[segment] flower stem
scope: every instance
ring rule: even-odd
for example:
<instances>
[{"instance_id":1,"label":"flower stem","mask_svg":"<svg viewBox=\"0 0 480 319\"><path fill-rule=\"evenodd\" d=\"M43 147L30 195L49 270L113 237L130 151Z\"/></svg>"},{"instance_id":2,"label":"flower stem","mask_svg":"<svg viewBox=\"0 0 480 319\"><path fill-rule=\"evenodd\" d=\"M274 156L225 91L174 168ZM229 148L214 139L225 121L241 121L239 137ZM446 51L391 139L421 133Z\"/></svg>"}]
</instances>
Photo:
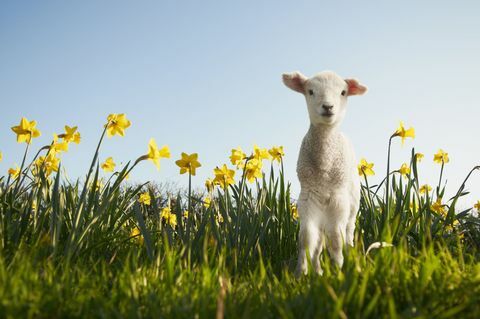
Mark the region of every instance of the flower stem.
<instances>
[{"instance_id":1,"label":"flower stem","mask_svg":"<svg viewBox=\"0 0 480 319\"><path fill-rule=\"evenodd\" d=\"M27 143L22 161L19 172L20 172L19 177L18 175L14 191L16 193L21 183L21 180L23 183L24 178L21 177L27 173L23 174L22 175L23 167L24 167L30 144L31 143Z\"/></svg>"},{"instance_id":2,"label":"flower stem","mask_svg":"<svg viewBox=\"0 0 480 319\"><path fill-rule=\"evenodd\" d=\"M384 230L385 226L386 225L389 218L389 200L390 175L390 163L391 143L392 139L394 136L393 134L389 139L388 149L387 160L387 167L386 188L386 192L385 199L386 197L385 210L386 210L384 214L383 213L382 224L382 231Z\"/></svg>"}]
</instances>

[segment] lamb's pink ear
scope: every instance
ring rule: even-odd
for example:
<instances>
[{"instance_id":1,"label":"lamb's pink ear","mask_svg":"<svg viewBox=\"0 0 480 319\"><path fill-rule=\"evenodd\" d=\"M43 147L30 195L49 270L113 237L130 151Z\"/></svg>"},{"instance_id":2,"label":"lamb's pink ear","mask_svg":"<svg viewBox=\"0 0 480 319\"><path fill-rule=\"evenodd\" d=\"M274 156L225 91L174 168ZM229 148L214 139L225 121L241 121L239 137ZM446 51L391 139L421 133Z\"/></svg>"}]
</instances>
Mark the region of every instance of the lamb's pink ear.
<instances>
[{"instance_id":1,"label":"lamb's pink ear","mask_svg":"<svg viewBox=\"0 0 480 319\"><path fill-rule=\"evenodd\" d=\"M362 95L367 92L368 88L365 86L359 83L358 80L354 79L345 79L345 81L348 85L348 96L353 95Z\"/></svg>"},{"instance_id":2,"label":"lamb's pink ear","mask_svg":"<svg viewBox=\"0 0 480 319\"><path fill-rule=\"evenodd\" d=\"M291 89L300 93L304 94L305 92L305 82L309 79L301 73L297 71L295 72L282 74L282 78L285 85Z\"/></svg>"}]
</instances>

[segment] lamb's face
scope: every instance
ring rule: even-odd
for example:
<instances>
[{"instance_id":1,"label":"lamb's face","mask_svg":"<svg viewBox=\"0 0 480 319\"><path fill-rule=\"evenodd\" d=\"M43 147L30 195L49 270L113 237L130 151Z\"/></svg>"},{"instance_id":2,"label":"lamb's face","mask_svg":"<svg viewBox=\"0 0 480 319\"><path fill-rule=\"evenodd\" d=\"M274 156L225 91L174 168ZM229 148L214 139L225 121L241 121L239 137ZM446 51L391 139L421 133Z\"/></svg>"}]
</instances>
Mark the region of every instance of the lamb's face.
<instances>
[{"instance_id":1,"label":"lamb's face","mask_svg":"<svg viewBox=\"0 0 480 319\"><path fill-rule=\"evenodd\" d=\"M367 88L354 79L344 79L333 72L328 71L324 71L311 78L307 78L299 72L296 72L283 74L283 82L290 88L305 95L307 105L309 114L310 120L313 125L325 125L330 126L340 124L345 115L346 109L347 97L351 95L360 95L366 92Z\"/></svg>"},{"instance_id":2,"label":"lamb's face","mask_svg":"<svg viewBox=\"0 0 480 319\"><path fill-rule=\"evenodd\" d=\"M311 123L315 125L332 125L339 124L343 119L345 115L348 89L348 86L344 79L332 72L322 72L307 80L304 87L304 93L306 100L309 115Z\"/></svg>"}]
</instances>

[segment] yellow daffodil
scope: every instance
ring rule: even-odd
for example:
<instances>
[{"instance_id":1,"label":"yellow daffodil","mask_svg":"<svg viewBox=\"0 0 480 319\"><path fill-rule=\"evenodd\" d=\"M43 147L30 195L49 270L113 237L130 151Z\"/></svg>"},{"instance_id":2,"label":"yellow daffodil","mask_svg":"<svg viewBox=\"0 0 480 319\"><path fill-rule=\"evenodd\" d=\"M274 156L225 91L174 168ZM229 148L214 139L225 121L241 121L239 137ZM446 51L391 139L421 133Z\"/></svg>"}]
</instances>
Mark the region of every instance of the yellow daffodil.
<instances>
[{"instance_id":1,"label":"yellow daffodil","mask_svg":"<svg viewBox=\"0 0 480 319\"><path fill-rule=\"evenodd\" d=\"M411 137L412 139L415 138L415 131L413 127L408 128L410 129L405 129L403 121L401 121L398 128L397 129L393 135L393 137L397 136L401 137L402 141L402 145L403 145L406 138Z\"/></svg>"},{"instance_id":2,"label":"yellow daffodil","mask_svg":"<svg viewBox=\"0 0 480 319\"><path fill-rule=\"evenodd\" d=\"M276 160L276 161L280 163L285 154L284 153L283 146L277 146L279 147L274 146L268 151L271 156L272 161Z\"/></svg>"},{"instance_id":3,"label":"yellow daffodil","mask_svg":"<svg viewBox=\"0 0 480 319\"><path fill-rule=\"evenodd\" d=\"M20 173L20 167L19 169L18 165L14 165L16 166L13 168L9 168L8 173L11 177L13 179L19 178L18 177Z\"/></svg>"},{"instance_id":4,"label":"yellow daffodil","mask_svg":"<svg viewBox=\"0 0 480 319\"><path fill-rule=\"evenodd\" d=\"M408 173L409 175L411 170L410 167L405 163L403 163L400 169L398 170L403 177L407 177Z\"/></svg>"},{"instance_id":5,"label":"yellow daffodil","mask_svg":"<svg viewBox=\"0 0 480 319\"><path fill-rule=\"evenodd\" d=\"M48 176L53 172L58 172L59 167L60 159L56 157L54 153L49 153L49 155L45 157L46 156L41 156L35 161L35 165L38 173L42 169L47 177Z\"/></svg>"},{"instance_id":6,"label":"yellow daffodil","mask_svg":"<svg viewBox=\"0 0 480 319\"><path fill-rule=\"evenodd\" d=\"M424 157L424 154L422 153L415 153L414 157L415 157L416 162L421 162Z\"/></svg>"},{"instance_id":7,"label":"yellow daffodil","mask_svg":"<svg viewBox=\"0 0 480 319\"><path fill-rule=\"evenodd\" d=\"M20 143L25 142L29 144L30 144L32 138L40 137L41 133L36 127L36 121L28 121L26 118L22 117L20 124L11 128L13 132L17 135L17 142Z\"/></svg>"},{"instance_id":8,"label":"yellow daffodil","mask_svg":"<svg viewBox=\"0 0 480 319\"><path fill-rule=\"evenodd\" d=\"M242 164L245 158L246 158L246 154L244 153L240 147L231 150L231 154L230 159L231 163L239 168Z\"/></svg>"},{"instance_id":9,"label":"yellow daffodil","mask_svg":"<svg viewBox=\"0 0 480 319\"><path fill-rule=\"evenodd\" d=\"M175 228L177 224L177 216L171 212L171 211L170 207L166 207L162 209L160 217L165 220L172 228Z\"/></svg>"},{"instance_id":10,"label":"yellow daffodil","mask_svg":"<svg viewBox=\"0 0 480 319\"><path fill-rule=\"evenodd\" d=\"M118 134L118 135L122 136L126 135L125 134L124 130L130 127L131 123L126 117L126 115L122 113L123 114L110 114L107 118L108 123L106 124L107 128L107 137L111 137Z\"/></svg>"},{"instance_id":11,"label":"yellow daffodil","mask_svg":"<svg viewBox=\"0 0 480 319\"><path fill-rule=\"evenodd\" d=\"M374 164L373 163L369 163L365 160L367 159L362 158L357 168L358 168L358 174L361 176L366 176L373 175L375 174L372 168L373 168Z\"/></svg>"},{"instance_id":12,"label":"yellow daffodil","mask_svg":"<svg viewBox=\"0 0 480 319\"><path fill-rule=\"evenodd\" d=\"M136 240L137 243L142 244L143 244L144 240L143 235L142 237L141 232L139 228L138 227L134 227L131 232L130 235L130 237L135 240Z\"/></svg>"},{"instance_id":13,"label":"yellow daffodil","mask_svg":"<svg viewBox=\"0 0 480 319\"><path fill-rule=\"evenodd\" d=\"M160 158L170 158L170 151L168 147L169 146L163 146L160 150L158 147L154 139L152 137L149 141L147 159L153 161L153 162L157 168L157 171L160 167L160 161L159 163Z\"/></svg>"},{"instance_id":14,"label":"yellow daffodil","mask_svg":"<svg viewBox=\"0 0 480 319\"><path fill-rule=\"evenodd\" d=\"M211 198L208 196L203 199L203 204L205 208L209 208L211 204Z\"/></svg>"},{"instance_id":15,"label":"yellow daffodil","mask_svg":"<svg viewBox=\"0 0 480 319\"><path fill-rule=\"evenodd\" d=\"M170 213L171 215L171 211L170 207L165 207L161 210L160 217L165 219Z\"/></svg>"},{"instance_id":16,"label":"yellow daffodil","mask_svg":"<svg viewBox=\"0 0 480 319\"><path fill-rule=\"evenodd\" d=\"M223 216L219 213L217 213L215 217L216 221L216 223L217 225L223 223L224 221L224 220Z\"/></svg>"},{"instance_id":17,"label":"yellow daffodil","mask_svg":"<svg viewBox=\"0 0 480 319\"><path fill-rule=\"evenodd\" d=\"M138 202L147 206L149 206L151 203L151 197L149 193L150 192L145 192L139 195L139 197Z\"/></svg>"},{"instance_id":18,"label":"yellow daffodil","mask_svg":"<svg viewBox=\"0 0 480 319\"><path fill-rule=\"evenodd\" d=\"M64 134L60 134L59 137L63 138L64 141L68 143L75 142L73 143L79 144L81 139L81 135L80 134L77 130L77 126L71 127L70 127L67 125L65 125L65 132Z\"/></svg>"},{"instance_id":19,"label":"yellow daffodil","mask_svg":"<svg viewBox=\"0 0 480 319\"><path fill-rule=\"evenodd\" d=\"M108 157L101 165L101 168L106 172L113 172L115 168L116 164L114 162L112 157Z\"/></svg>"},{"instance_id":20,"label":"yellow daffodil","mask_svg":"<svg viewBox=\"0 0 480 319\"><path fill-rule=\"evenodd\" d=\"M412 212L416 213L418 209L418 204L415 198L415 196L410 203L409 206L409 207Z\"/></svg>"},{"instance_id":21,"label":"yellow daffodil","mask_svg":"<svg viewBox=\"0 0 480 319\"><path fill-rule=\"evenodd\" d=\"M420 194L424 194L429 192L433 189L432 188L430 185L426 184L422 186L421 186L419 190Z\"/></svg>"},{"instance_id":22,"label":"yellow daffodil","mask_svg":"<svg viewBox=\"0 0 480 319\"><path fill-rule=\"evenodd\" d=\"M434 162L441 164L444 163L448 163L449 161L448 153L444 152L442 149L438 149L440 150L434 155Z\"/></svg>"},{"instance_id":23,"label":"yellow daffodil","mask_svg":"<svg viewBox=\"0 0 480 319\"><path fill-rule=\"evenodd\" d=\"M291 210L292 216L294 220L297 220L299 216L298 214L298 210L296 205L295 204L291 204Z\"/></svg>"},{"instance_id":24,"label":"yellow daffodil","mask_svg":"<svg viewBox=\"0 0 480 319\"><path fill-rule=\"evenodd\" d=\"M441 200L443 199L439 198L431 205L431 210L439 214L444 215L446 214L446 209L444 204L442 204Z\"/></svg>"},{"instance_id":25,"label":"yellow daffodil","mask_svg":"<svg viewBox=\"0 0 480 319\"><path fill-rule=\"evenodd\" d=\"M224 189L226 189L229 185L234 184L234 179L235 171L233 170L228 169L228 168L225 163L221 168L217 167L214 170L215 177L214 179L214 183L219 185Z\"/></svg>"},{"instance_id":26,"label":"yellow daffodil","mask_svg":"<svg viewBox=\"0 0 480 319\"><path fill-rule=\"evenodd\" d=\"M251 183L255 181L256 178L260 178L263 176L262 169L262 162L254 158L248 161L245 168L245 176L247 180Z\"/></svg>"},{"instance_id":27,"label":"yellow daffodil","mask_svg":"<svg viewBox=\"0 0 480 319\"><path fill-rule=\"evenodd\" d=\"M478 200L474 205L473 207L478 211L476 212L480 212L480 200Z\"/></svg>"},{"instance_id":28,"label":"yellow daffodil","mask_svg":"<svg viewBox=\"0 0 480 319\"><path fill-rule=\"evenodd\" d=\"M180 159L176 161L176 165L180 167L180 174L184 174L184 173L188 172L192 175L195 176L196 172L196 168L201 167L201 165L198 160L198 155L199 154L195 153L189 155L183 152L181 154L181 159Z\"/></svg>"},{"instance_id":29,"label":"yellow daffodil","mask_svg":"<svg viewBox=\"0 0 480 319\"><path fill-rule=\"evenodd\" d=\"M209 193L213 191L214 187L214 183L212 179L208 178L205 182L205 186L207 190Z\"/></svg>"},{"instance_id":30,"label":"yellow daffodil","mask_svg":"<svg viewBox=\"0 0 480 319\"><path fill-rule=\"evenodd\" d=\"M58 137L55 133L53 136L54 136L52 145L50 147L50 154L55 154L68 151L68 142L65 141L61 142L58 141Z\"/></svg>"},{"instance_id":31,"label":"yellow daffodil","mask_svg":"<svg viewBox=\"0 0 480 319\"><path fill-rule=\"evenodd\" d=\"M260 148L256 145L254 145L254 150L253 157L259 161L261 161L265 159L270 159L271 156L270 155L267 149L263 148Z\"/></svg>"},{"instance_id":32,"label":"yellow daffodil","mask_svg":"<svg viewBox=\"0 0 480 319\"><path fill-rule=\"evenodd\" d=\"M102 179L98 179L96 182L95 186L95 190L98 191L102 188L104 187L104 183Z\"/></svg>"},{"instance_id":33,"label":"yellow daffodil","mask_svg":"<svg viewBox=\"0 0 480 319\"><path fill-rule=\"evenodd\" d=\"M183 218L188 219L189 214L188 210L185 210L183 213Z\"/></svg>"}]
</instances>

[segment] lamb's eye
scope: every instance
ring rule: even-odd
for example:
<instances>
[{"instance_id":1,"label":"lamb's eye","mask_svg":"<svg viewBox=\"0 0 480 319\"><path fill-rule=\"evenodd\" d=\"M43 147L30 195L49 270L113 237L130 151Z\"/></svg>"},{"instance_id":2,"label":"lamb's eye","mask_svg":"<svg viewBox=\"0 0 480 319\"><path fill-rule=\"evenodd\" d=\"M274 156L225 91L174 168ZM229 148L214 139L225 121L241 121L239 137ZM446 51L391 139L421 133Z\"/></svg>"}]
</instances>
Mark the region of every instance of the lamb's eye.
<instances>
[{"instance_id":1,"label":"lamb's eye","mask_svg":"<svg viewBox=\"0 0 480 319\"><path fill-rule=\"evenodd\" d=\"M342 96L345 96L346 94L346 90L343 90L341 93Z\"/></svg>"},{"instance_id":2,"label":"lamb's eye","mask_svg":"<svg viewBox=\"0 0 480 319\"><path fill-rule=\"evenodd\" d=\"M310 95L314 95L313 89L312 91L310 88L309 93Z\"/></svg>"}]
</instances>

